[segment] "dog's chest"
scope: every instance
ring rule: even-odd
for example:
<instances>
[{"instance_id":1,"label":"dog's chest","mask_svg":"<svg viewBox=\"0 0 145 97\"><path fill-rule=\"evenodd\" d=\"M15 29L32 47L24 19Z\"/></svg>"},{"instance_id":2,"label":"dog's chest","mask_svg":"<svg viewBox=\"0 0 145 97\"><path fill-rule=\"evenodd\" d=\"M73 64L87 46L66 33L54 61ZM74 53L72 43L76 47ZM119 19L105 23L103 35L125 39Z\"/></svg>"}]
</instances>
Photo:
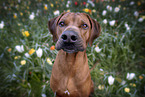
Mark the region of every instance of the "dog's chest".
<instances>
[{"instance_id":1,"label":"dog's chest","mask_svg":"<svg viewBox=\"0 0 145 97\"><path fill-rule=\"evenodd\" d=\"M63 95L63 97L79 97L79 96L78 92L79 94L78 87L76 84L76 82L73 78L63 77L64 78L60 78L59 81L56 79L57 80L53 79L53 84L56 84L51 87L55 88L56 94L59 95Z\"/></svg>"},{"instance_id":2,"label":"dog's chest","mask_svg":"<svg viewBox=\"0 0 145 97\"><path fill-rule=\"evenodd\" d=\"M77 55L76 56L72 62L71 58L73 57L69 56L61 56L64 54L58 54L58 55L54 63L52 71L51 80L50 84L53 91L56 92L57 95L64 95L60 97L86 97L84 96L79 96L83 94L85 94L86 95L89 90L88 88L90 87L91 79L91 78L87 61L87 59L83 60L84 56L83 55L83 58L81 54ZM61 57L62 59L59 58ZM68 96L69 95L71 96Z\"/></svg>"}]
</instances>

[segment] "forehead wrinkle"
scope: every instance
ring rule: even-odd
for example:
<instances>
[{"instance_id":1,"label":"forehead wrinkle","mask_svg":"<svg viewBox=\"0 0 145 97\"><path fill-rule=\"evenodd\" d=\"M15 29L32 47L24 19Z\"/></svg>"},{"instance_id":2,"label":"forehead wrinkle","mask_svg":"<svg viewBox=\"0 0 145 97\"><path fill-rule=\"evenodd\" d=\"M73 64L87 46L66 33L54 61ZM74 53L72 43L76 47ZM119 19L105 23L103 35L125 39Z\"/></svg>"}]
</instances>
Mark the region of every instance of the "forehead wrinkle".
<instances>
[{"instance_id":1,"label":"forehead wrinkle","mask_svg":"<svg viewBox=\"0 0 145 97\"><path fill-rule=\"evenodd\" d=\"M63 16L62 17L60 20L66 22L71 21L69 20L73 20L69 17L72 16L72 13L68 13L70 12L67 13Z\"/></svg>"},{"instance_id":2,"label":"forehead wrinkle","mask_svg":"<svg viewBox=\"0 0 145 97\"><path fill-rule=\"evenodd\" d=\"M85 24L87 23L83 20L81 20L81 23Z\"/></svg>"},{"instance_id":3,"label":"forehead wrinkle","mask_svg":"<svg viewBox=\"0 0 145 97\"><path fill-rule=\"evenodd\" d=\"M72 13L67 13L63 16L62 17L61 19L65 20L63 19L67 17L69 17L67 16L71 14Z\"/></svg>"},{"instance_id":4,"label":"forehead wrinkle","mask_svg":"<svg viewBox=\"0 0 145 97\"><path fill-rule=\"evenodd\" d=\"M77 15L80 17L81 21L81 22L86 23L90 22L89 21L87 17L81 14Z\"/></svg>"},{"instance_id":5,"label":"forehead wrinkle","mask_svg":"<svg viewBox=\"0 0 145 97\"><path fill-rule=\"evenodd\" d=\"M75 22L77 14L78 13L74 13L73 18L73 22Z\"/></svg>"}]
</instances>

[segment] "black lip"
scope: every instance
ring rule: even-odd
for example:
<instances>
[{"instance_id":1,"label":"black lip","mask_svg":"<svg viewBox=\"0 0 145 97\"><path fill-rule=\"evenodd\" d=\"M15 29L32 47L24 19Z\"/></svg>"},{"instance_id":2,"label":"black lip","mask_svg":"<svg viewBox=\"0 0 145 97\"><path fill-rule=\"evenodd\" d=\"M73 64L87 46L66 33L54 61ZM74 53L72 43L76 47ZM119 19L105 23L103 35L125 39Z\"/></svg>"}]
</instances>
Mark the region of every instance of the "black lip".
<instances>
[{"instance_id":1,"label":"black lip","mask_svg":"<svg viewBox=\"0 0 145 97\"><path fill-rule=\"evenodd\" d=\"M74 53L78 51L75 50L63 49L65 52L70 53Z\"/></svg>"},{"instance_id":2,"label":"black lip","mask_svg":"<svg viewBox=\"0 0 145 97\"><path fill-rule=\"evenodd\" d=\"M80 49L74 48L72 49L71 47L71 49L63 47L62 49L66 52L68 53L72 53L79 52L80 51L82 52L86 49Z\"/></svg>"},{"instance_id":3,"label":"black lip","mask_svg":"<svg viewBox=\"0 0 145 97\"><path fill-rule=\"evenodd\" d=\"M76 50L77 46L76 48L74 44L73 45L69 44L70 45L63 45L62 49L66 52L68 53L72 53L77 52L77 48Z\"/></svg>"}]
</instances>

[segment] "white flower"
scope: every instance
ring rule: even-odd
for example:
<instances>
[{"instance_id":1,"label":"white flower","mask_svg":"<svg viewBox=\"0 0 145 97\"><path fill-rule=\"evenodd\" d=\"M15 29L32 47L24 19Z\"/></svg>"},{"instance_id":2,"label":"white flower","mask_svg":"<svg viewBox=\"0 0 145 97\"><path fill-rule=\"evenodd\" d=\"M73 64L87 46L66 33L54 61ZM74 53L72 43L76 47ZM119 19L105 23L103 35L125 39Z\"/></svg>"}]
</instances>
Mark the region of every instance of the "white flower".
<instances>
[{"instance_id":1,"label":"white flower","mask_svg":"<svg viewBox=\"0 0 145 97\"><path fill-rule=\"evenodd\" d=\"M114 12L117 12L115 13L119 12L120 8L119 7L115 7Z\"/></svg>"},{"instance_id":2,"label":"white flower","mask_svg":"<svg viewBox=\"0 0 145 97\"><path fill-rule=\"evenodd\" d=\"M18 3L22 2L20 1L22 0L18 0Z\"/></svg>"},{"instance_id":3,"label":"white flower","mask_svg":"<svg viewBox=\"0 0 145 97\"><path fill-rule=\"evenodd\" d=\"M17 13L13 13L15 14L13 15L17 17Z\"/></svg>"},{"instance_id":4,"label":"white flower","mask_svg":"<svg viewBox=\"0 0 145 97\"><path fill-rule=\"evenodd\" d=\"M67 2L66 7L68 8L70 3L72 2L68 1Z\"/></svg>"},{"instance_id":5,"label":"white flower","mask_svg":"<svg viewBox=\"0 0 145 97\"><path fill-rule=\"evenodd\" d=\"M86 8L90 5L87 3L86 6Z\"/></svg>"},{"instance_id":6,"label":"white flower","mask_svg":"<svg viewBox=\"0 0 145 97\"><path fill-rule=\"evenodd\" d=\"M115 24L115 20L113 20L109 22L110 26L114 26Z\"/></svg>"},{"instance_id":7,"label":"white flower","mask_svg":"<svg viewBox=\"0 0 145 97\"><path fill-rule=\"evenodd\" d=\"M139 15L139 14L136 10L134 13L134 16L138 17Z\"/></svg>"},{"instance_id":8,"label":"white flower","mask_svg":"<svg viewBox=\"0 0 145 97\"><path fill-rule=\"evenodd\" d=\"M126 30L130 30L130 28L128 24L126 22L125 24Z\"/></svg>"},{"instance_id":9,"label":"white flower","mask_svg":"<svg viewBox=\"0 0 145 97\"><path fill-rule=\"evenodd\" d=\"M95 5L91 0L86 1L92 5L93 8Z\"/></svg>"},{"instance_id":10,"label":"white flower","mask_svg":"<svg viewBox=\"0 0 145 97\"><path fill-rule=\"evenodd\" d=\"M108 80L109 85L112 85L114 83L115 77L114 79L111 75L110 77L109 75Z\"/></svg>"},{"instance_id":11,"label":"white flower","mask_svg":"<svg viewBox=\"0 0 145 97\"><path fill-rule=\"evenodd\" d=\"M29 53L25 53L25 55L27 58L31 58L30 57Z\"/></svg>"},{"instance_id":12,"label":"white flower","mask_svg":"<svg viewBox=\"0 0 145 97\"><path fill-rule=\"evenodd\" d=\"M126 29L128 26L128 24L126 22L125 25Z\"/></svg>"},{"instance_id":13,"label":"white flower","mask_svg":"<svg viewBox=\"0 0 145 97\"><path fill-rule=\"evenodd\" d=\"M107 10L112 11L112 7L108 5L107 4L107 8L106 6Z\"/></svg>"},{"instance_id":14,"label":"white flower","mask_svg":"<svg viewBox=\"0 0 145 97\"><path fill-rule=\"evenodd\" d=\"M7 6L4 6L4 9L7 10Z\"/></svg>"},{"instance_id":15,"label":"white flower","mask_svg":"<svg viewBox=\"0 0 145 97\"><path fill-rule=\"evenodd\" d=\"M100 71L102 71L104 70L100 68Z\"/></svg>"},{"instance_id":16,"label":"white flower","mask_svg":"<svg viewBox=\"0 0 145 97\"><path fill-rule=\"evenodd\" d=\"M127 73L127 77L125 77L129 80L131 80L135 77L135 73Z\"/></svg>"},{"instance_id":17,"label":"white flower","mask_svg":"<svg viewBox=\"0 0 145 97\"><path fill-rule=\"evenodd\" d=\"M105 24L107 24L107 19L104 19L103 22Z\"/></svg>"},{"instance_id":18,"label":"white flower","mask_svg":"<svg viewBox=\"0 0 145 97\"><path fill-rule=\"evenodd\" d=\"M36 16L38 16L40 12L40 10L37 10Z\"/></svg>"},{"instance_id":19,"label":"white flower","mask_svg":"<svg viewBox=\"0 0 145 97\"><path fill-rule=\"evenodd\" d=\"M98 85L98 89L101 90L105 89L104 88L104 85Z\"/></svg>"},{"instance_id":20,"label":"white flower","mask_svg":"<svg viewBox=\"0 0 145 97\"><path fill-rule=\"evenodd\" d=\"M2 20L0 24L0 29L3 29L4 25L4 22Z\"/></svg>"},{"instance_id":21,"label":"white flower","mask_svg":"<svg viewBox=\"0 0 145 97\"><path fill-rule=\"evenodd\" d=\"M45 97L46 97L46 94L43 94L40 96Z\"/></svg>"},{"instance_id":22,"label":"white flower","mask_svg":"<svg viewBox=\"0 0 145 97\"><path fill-rule=\"evenodd\" d=\"M48 5L46 4L43 6L48 7Z\"/></svg>"},{"instance_id":23,"label":"white flower","mask_svg":"<svg viewBox=\"0 0 145 97\"><path fill-rule=\"evenodd\" d=\"M47 85L49 81L46 81Z\"/></svg>"},{"instance_id":24,"label":"white flower","mask_svg":"<svg viewBox=\"0 0 145 97\"><path fill-rule=\"evenodd\" d=\"M68 90L64 91L64 93L70 95L70 94Z\"/></svg>"},{"instance_id":25,"label":"white flower","mask_svg":"<svg viewBox=\"0 0 145 97\"><path fill-rule=\"evenodd\" d=\"M71 2L72 1L67 1L67 4L70 4Z\"/></svg>"},{"instance_id":26,"label":"white flower","mask_svg":"<svg viewBox=\"0 0 145 97\"><path fill-rule=\"evenodd\" d=\"M102 15L105 16L107 12L106 10L103 10Z\"/></svg>"},{"instance_id":27,"label":"white flower","mask_svg":"<svg viewBox=\"0 0 145 97\"><path fill-rule=\"evenodd\" d=\"M105 7L108 9L111 7L108 5Z\"/></svg>"},{"instance_id":28,"label":"white flower","mask_svg":"<svg viewBox=\"0 0 145 97\"><path fill-rule=\"evenodd\" d=\"M139 22L143 22L144 19L143 18L139 18L138 20Z\"/></svg>"},{"instance_id":29,"label":"white flower","mask_svg":"<svg viewBox=\"0 0 145 97\"><path fill-rule=\"evenodd\" d=\"M125 28L128 30L130 30L130 27Z\"/></svg>"},{"instance_id":30,"label":"white flower","mask_svg":"<svg viewBox=\"0 0 145 97\"><path fill-rule=\"evenodd\" d=\"M18 52L22 53L24 50L24 49L23 45L19 46L21 45L18 45L15 47Z\"/></svg>"},{"instance_id":31,"label":"white flower","mask_svg":"<svg viewBox=\"0 0 145 97\"><path fill-rule=\"evenodd\" d=\"M41 57L43 52L41 48L40 48L36 51L37 57L41 58L39 57Z\"/></svg>"},{"instance_id":32,"label":"white flower","mask_svg":"<svg viewBox=\"0 0 145 97\"><path fill-rule=\"evenodd\" d=\"M54 15L56 16L60 14L59 10L55 10L57 11L54 11Z\"/></svg>"},{"instance_id":33,"label":"white flower","mask_svg":"<svg viewBox=\"0 0 145 97\"><path fill-rule=\"evenodd\" d=\"M96 48L95 46L95 50L98 54L102 49L99 49L98 45Z\"/></svg>"},{"instance_id":34,"label":"white flower","mask_svg":"<svg viewBox=\"0 0 145 97\"><path fill-rule=\"evenodd\" d=\"M67 9L69 6L69 4L66 4Z\"/></svg>"},{"instance_id":35,"label":"white flower","mask_svg":"<svg viewBox=\"0 0 145 97\"><path fill-rule=\"evenodd\" d=\"M47 57L47 62L51 65L52 65L52 61L48 58Z\"/></svg>"},{"instance_id":36,"label":"white flower","mask_svg":"<svg viewBox=\"0 0 145 97\"><path fill-rule=\"evenodd\" d=\"M126 81L123 80L121 83L121 85L125 85Z\"/></svg>"},{"instance_id":37,"label":"white flower","mask_svg":"<svg viewBox=\"0 0 145 97\"><path fill-rule=\"evenodd\" d=\"M131 0L130 5L134 5L134 3L136 2L132 1Z\"/></svg>"},{"instance_id":38,"label":"white flower","mask_svg":"<svg viewBox=\"0 0 145 97\"><path fill-rule=\"evenodd\" d=\"M32 13L29 17L30 20L33 20L35 17L35 15L33 11Z\"/></svg>"}]
</instances>

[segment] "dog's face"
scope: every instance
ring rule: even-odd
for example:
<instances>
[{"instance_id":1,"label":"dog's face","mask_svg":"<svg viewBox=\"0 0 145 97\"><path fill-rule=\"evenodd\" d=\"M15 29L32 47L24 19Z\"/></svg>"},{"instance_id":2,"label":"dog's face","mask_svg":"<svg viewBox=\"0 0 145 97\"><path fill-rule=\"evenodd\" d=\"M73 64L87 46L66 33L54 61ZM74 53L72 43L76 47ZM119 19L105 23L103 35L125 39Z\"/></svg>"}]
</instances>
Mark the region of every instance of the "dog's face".
<instances>
[{"instance_id":1,"label":"dog's face","mask_svg":"<svg viewBox=\"0 0 145 97\"><path fill-rule=\"evenodd\" d=\"M56 45L56 49L58 50L62 49L68 53L72 53L80 51L84 51L86 48L88 42L91 46L93 41L93 40L99 36L101 28L100 27L99 23L94 20L88 15L84 13L68 13L64 12L59 16L52 19L48 21L48 27L53 36L53 41L55 42L57 41Z\"/></svg>"}]
</instances>

